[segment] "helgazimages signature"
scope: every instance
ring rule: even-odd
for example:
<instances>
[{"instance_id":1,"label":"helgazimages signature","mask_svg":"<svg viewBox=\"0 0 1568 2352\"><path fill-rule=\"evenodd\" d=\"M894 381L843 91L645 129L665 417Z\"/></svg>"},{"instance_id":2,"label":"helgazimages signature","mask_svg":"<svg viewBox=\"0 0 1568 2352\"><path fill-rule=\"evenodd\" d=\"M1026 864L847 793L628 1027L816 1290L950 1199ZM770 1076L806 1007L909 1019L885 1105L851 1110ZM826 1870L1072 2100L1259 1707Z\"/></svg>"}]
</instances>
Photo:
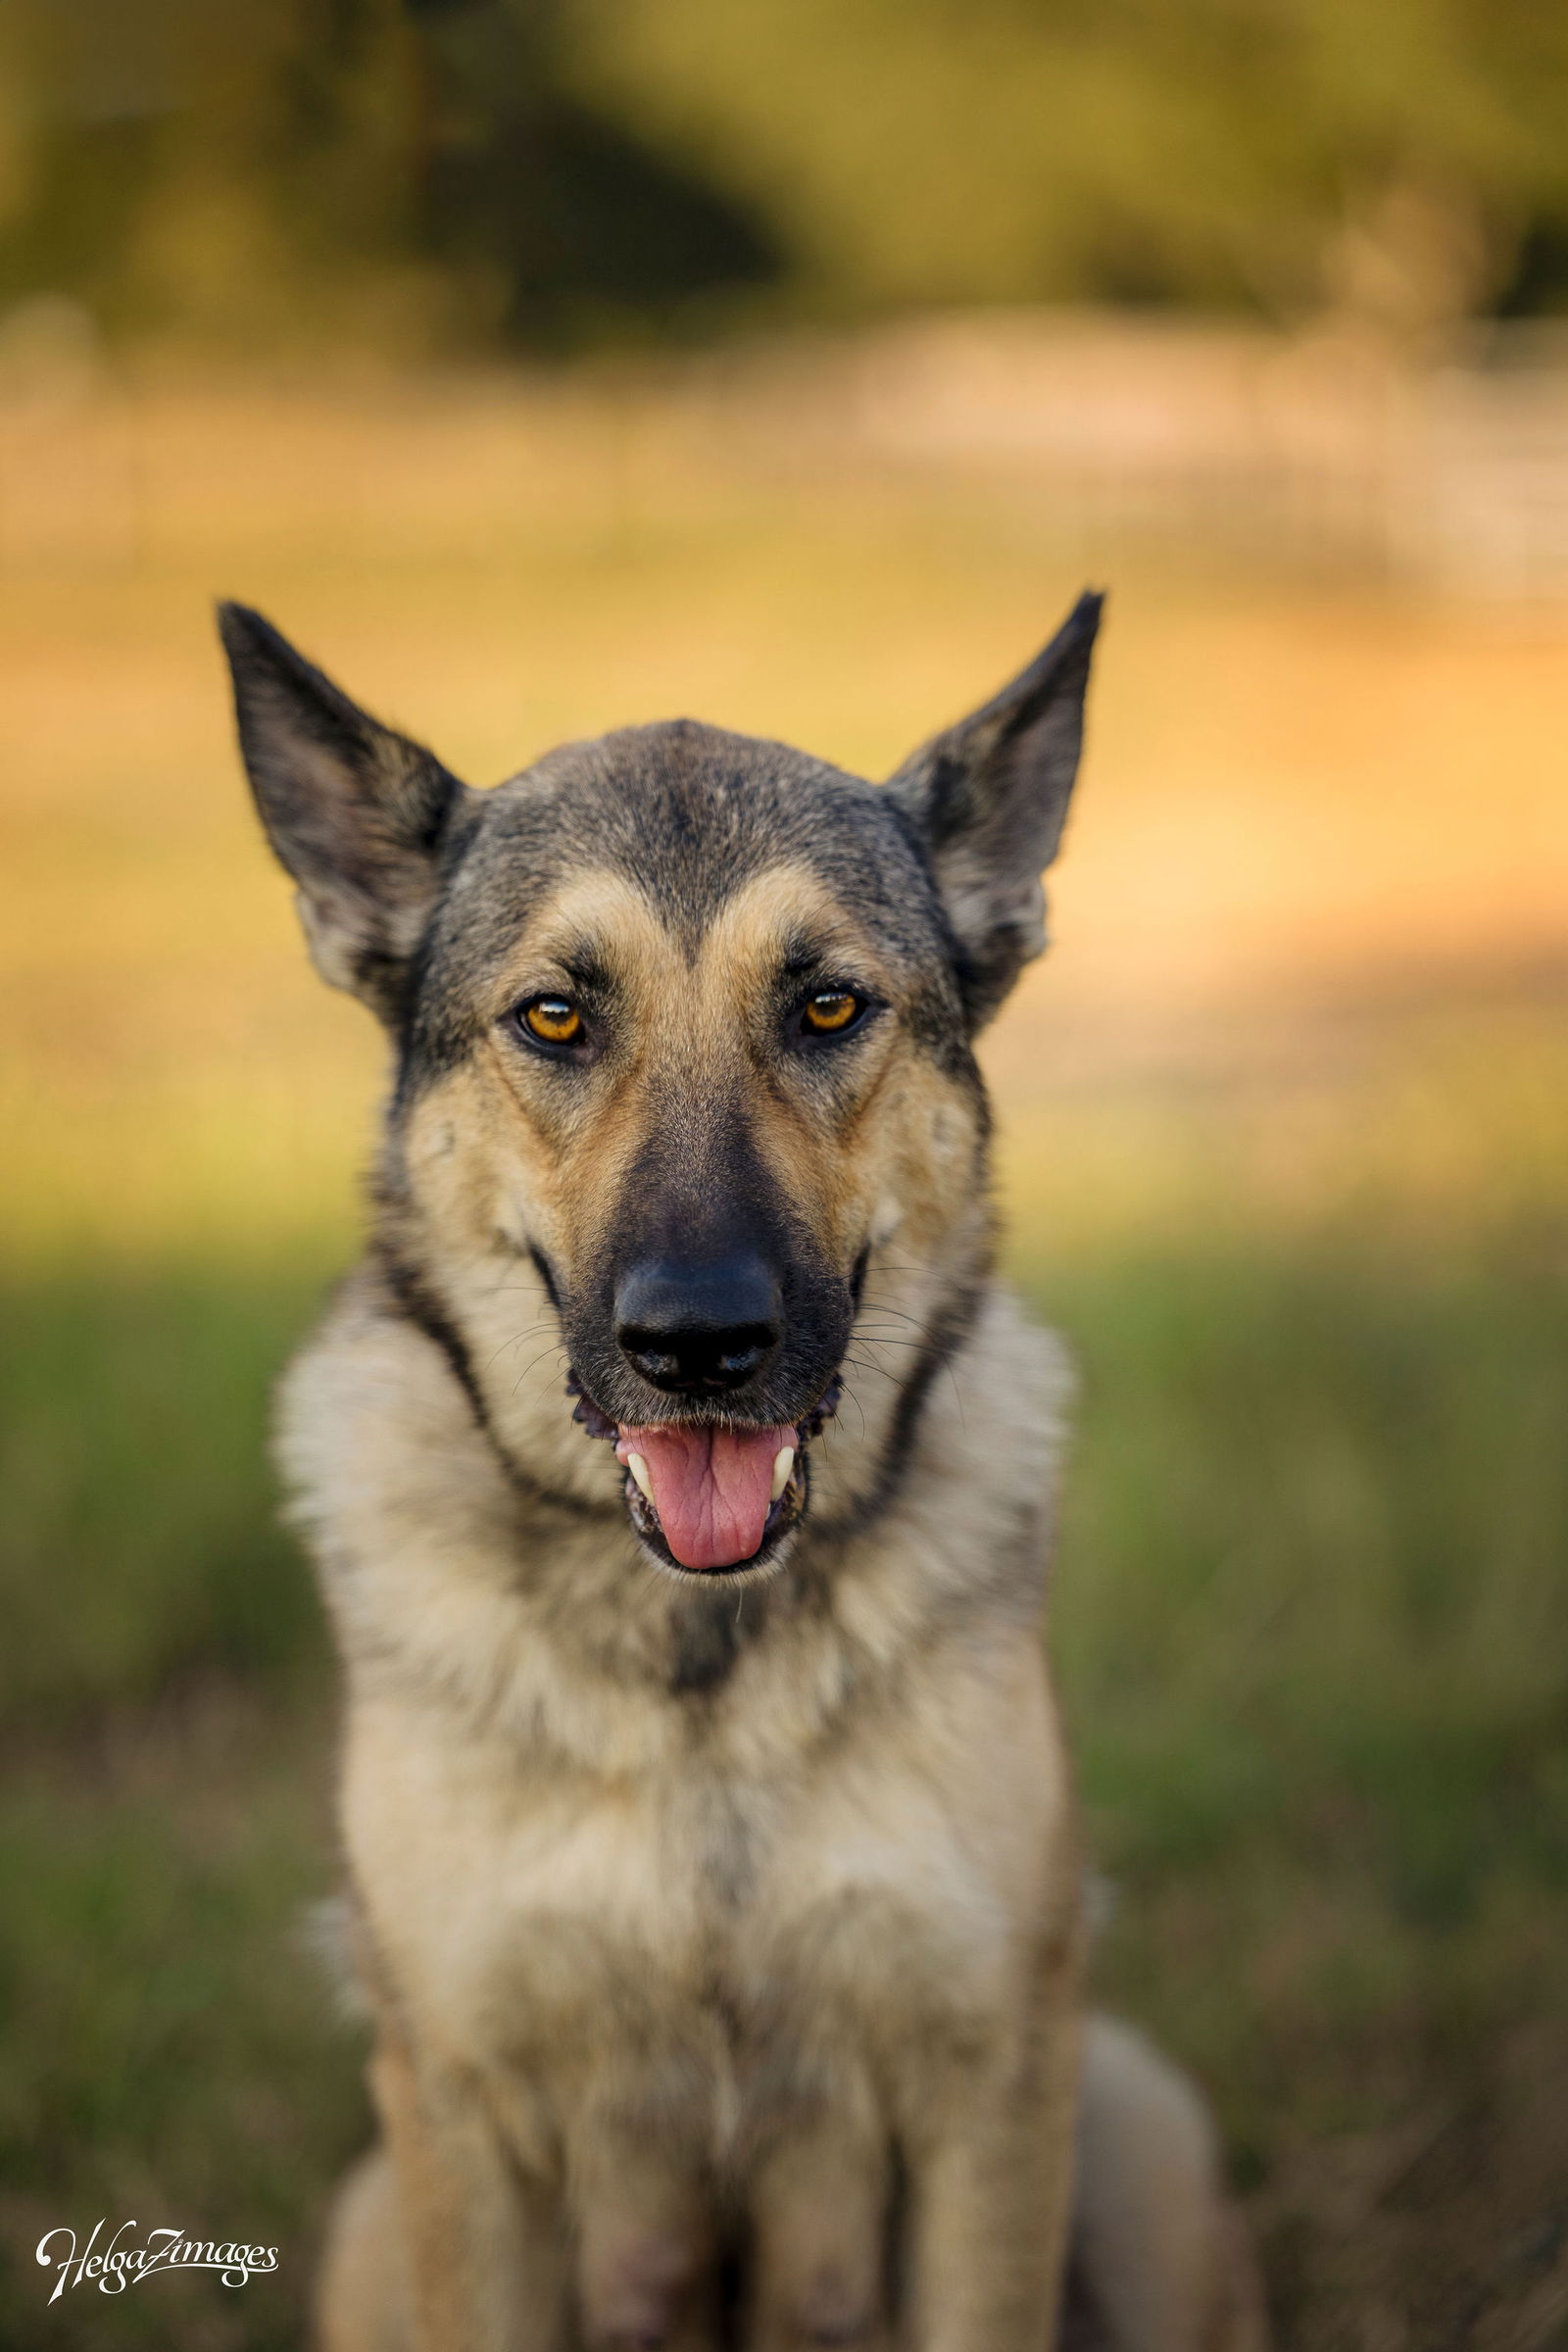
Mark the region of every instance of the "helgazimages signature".
<instances>
[{"instance_id":1,"label":"helgazimages signature","mask_svg":"<svg viewBox=\"0 0 1568 2352\"><path fill-rule=\"evenodd\" d=\"M144 2244L122 2246L121 2239L139 2226L133 2221L123 2223L101 2252L93 2251L106 2223L101 2219L79 2256L75 2231L63 2226L46 2233L36 2247L37 2264L57 2267L60 2274L48 2301L53 2304L67 2287L92 2280L102 2292L117 2293L161 2270L219 2271L225 2286L242 2286L253 2274L276 2271L278 2248L236 2242L200 2241L187 2237L181 2229L163 2227L148 2231ZM67 2252L51 2251L61 2239L70 2241Z\"/></svg>"}]
</instances>

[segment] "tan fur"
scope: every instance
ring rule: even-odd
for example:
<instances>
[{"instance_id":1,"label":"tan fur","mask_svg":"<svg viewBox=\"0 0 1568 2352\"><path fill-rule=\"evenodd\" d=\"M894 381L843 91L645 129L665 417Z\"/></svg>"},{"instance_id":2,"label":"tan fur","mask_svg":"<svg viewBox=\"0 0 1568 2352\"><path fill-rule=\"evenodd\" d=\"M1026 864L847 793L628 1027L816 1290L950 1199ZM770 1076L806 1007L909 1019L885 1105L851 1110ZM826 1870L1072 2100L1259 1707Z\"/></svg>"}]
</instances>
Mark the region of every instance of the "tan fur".
<instances>
[{"instance_id":1,"label":"tan fur","mask_svg":"<svg viewBox=\"0 0 1568 2352\"><path fill-rule=\"evenodd\" d=\"M1121 2022L1096 2016L1086 2032L1079 2120L1074 2262L1094 2313L1089 2342L1116 2347L1114 2352L1167 2352L1170 2346L1192 2347L1192 2352L1264 2352L1267 2338L1261 2295L1244 2230L1223 2193L1212 2125L1194 2089L1143 2037Z\"/></svg>"}]
</instances>

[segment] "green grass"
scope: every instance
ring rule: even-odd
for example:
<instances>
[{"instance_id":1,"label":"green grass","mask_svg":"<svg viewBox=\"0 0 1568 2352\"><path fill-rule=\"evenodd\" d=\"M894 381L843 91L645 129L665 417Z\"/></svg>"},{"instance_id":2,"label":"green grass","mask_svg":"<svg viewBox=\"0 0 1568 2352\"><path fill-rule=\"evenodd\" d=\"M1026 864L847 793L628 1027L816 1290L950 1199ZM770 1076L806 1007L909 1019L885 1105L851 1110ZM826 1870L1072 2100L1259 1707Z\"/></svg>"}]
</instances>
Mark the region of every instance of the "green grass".
<instances>
[{"instance_id":1,"label":"green grass","mask_svg":"<svg viewBox=\"0 0 1568 2352\"><path fill-rule=\"evenodd\" d=\"M1047 1275L1032 1287L1073 1338L1085 1372L1081 1442L1069 1477L1054 1636L1098 1861L1111 1878L1111 1920L1099 1956L1102 1994L1148 2024L1196 2067L1218 2098L1238 2181L1251 2190L1286 2341L1304 2346L1565 2343L1562 2259L1568 2224L1568 1258L1560 1237L1536 1234L1419 1256L1380 1234L1230 1256L1197 1249Z\"/></svg>"},{"instance_id":2,"label":"green grass","mask_svg":"<svg viewBox=\"0 0 1568 2352\"><path fill-rule=\"evenodd\" d=\"M0 1543L9 1764L0 1810L0 2008L8 2027L0 2068L0 2343L280 2349L296 2343L312 2222L330 2177L364 2131L358 2054L298 1944L301 1912L329 1886L327 1661L307 1572L276 1521L264 1445L268 1388L280 1359L318 1303L321 1285L308 1276L177 1271L6 1282L0 1467L7 1503ZM85 2284L46 2307L52 2278L32 2263L43 2230L68 2222L84 2237L100 2215L281 2245L281 2273L232 2292L213 2278L158 2278L111 2300Z\"/></svg>"},{"instance_id":3,"label":"green grass","mask_svg":"<svg viewBox=\"0 0 1568 2352\"><path fill-rule=\"evenodd\" d=\"M1145 2021L1208 2082L1261 2236L1285 2342L1298 2347L1563 2344L1568 2200L1568 1249L1541 1230L1419 1249L1371 1232L1218 1249L1179 1240L1027 1270L1030 1294L1069 1334L1085 1377L1054 1606L1054 1638L1097 1856L1113 1892L1097 1963L1103 1996ZM358 2049L296 1945L300 1909L330 1886L328 1664L304 1571L274 1524L263 1441L269 1379L320 1294L318 1273L183 1268L7 1280L0 1571L10 1769L0 1809L0 2010L9 2025L0 2065L0 2339L10 2348L155 2344L179 2352L294 2344L323 2189L364 2127ZM44 2229L107 2215L279 2243L282 2268L236 2294L200 2278L155 2280L115 2301L82 2287L51 2309L30 2250Z\"/></svg>"},{"instance_id":4,"label":"green grass","mask_svg":"<svg viewBox=\"0 0 1568 2352\"><path fill-rule=\"evenodd\" d=\"M316 1647L315 1606L305 1566L278 1529L265 1445L268 1385L321 1298L319 1280L189 1269L144 1275L87 1273L3 1288L8 1344L0 1369L0 1425L7 1507L0 1533L0 1589L8 1625L7 1696L14 1717L55 1733L109 1711L142 1708L166 1696L189 1676L234 1675L254 1689L275 1690Z\"/></svg>"}]
</instances>

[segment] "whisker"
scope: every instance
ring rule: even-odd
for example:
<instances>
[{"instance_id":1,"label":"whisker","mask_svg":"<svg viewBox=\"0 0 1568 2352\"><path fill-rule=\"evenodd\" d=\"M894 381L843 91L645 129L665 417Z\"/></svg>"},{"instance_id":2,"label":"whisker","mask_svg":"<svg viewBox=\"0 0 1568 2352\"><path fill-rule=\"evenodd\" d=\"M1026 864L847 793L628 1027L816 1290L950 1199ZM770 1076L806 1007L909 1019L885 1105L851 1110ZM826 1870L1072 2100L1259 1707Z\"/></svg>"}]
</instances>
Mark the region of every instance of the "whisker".
<instances>
[{"instance_id":1,"label":"whisker","mask_svg":"<svg viewBox=\"0 0 1568 2352\"><path fill-rule=\"evenodd\" d=\"M545 1396L551 1393L558 1378L558 1374L548 1374L536 1389L527 1400L527 1409L531 1410L541 1402Z\"/></svg>"},{"instance_id":2,"label":"whisker","mask_svg":"<svg viewBox=\"0 0 1568 2352\"><path fill-rule=\"evenodd\" d=\"M841 1381L842 1396L855 1405L860 1421L860 1440L864 1441L866 1433L864 1412L858 1397L848 1383Z\"/></svg>"},{"instance_id":3,"label":"whisker","mask_svg":"<svg viewBox=\"0 0 1568 2352\"><path fill-rule=\"evenodd\" d=\"M501 1344L484 1366L485 1371L490 1370L504 1352L550 1327L546 1321L540 1321Z\"/></svg>"},{"instance_id":4,"label":"whisker","mask_svg":"<svg viewBox=\"0 0 1568 2352\"><path fill-rule=\"evenodd\" d=\"M518 1375L512 1393L514 1399L522 1382L539 1362L543 1361L552 1353L562 1357L565 1351L558 1342L554 1347L544 1349L529 1362Z\"/></svg>"}]
</instances>

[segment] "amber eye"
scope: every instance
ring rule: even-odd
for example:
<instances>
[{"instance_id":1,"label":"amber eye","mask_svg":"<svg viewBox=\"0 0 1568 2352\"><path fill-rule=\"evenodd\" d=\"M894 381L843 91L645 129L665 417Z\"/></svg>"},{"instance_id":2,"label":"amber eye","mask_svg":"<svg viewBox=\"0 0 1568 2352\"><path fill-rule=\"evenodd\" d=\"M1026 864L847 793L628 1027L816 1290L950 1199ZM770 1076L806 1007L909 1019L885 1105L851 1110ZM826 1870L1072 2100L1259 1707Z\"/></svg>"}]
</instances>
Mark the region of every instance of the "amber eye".
<instances>
[{"instance_id":1,"label":"amber eye","mask_svg":"<svg viewBox=\"0 0 1568 2352\"><path fill-rule=\"evenodd\" d=\"M862 999L850 992L829 991L820 993L808 1002L802 1015L803 1025L807 1032L818 1035L830 1035L843 1032L853 1025L863 1008Z\"/></svg>"},{"instance_id":2,"label":"amber eye","mask_svg":"<svg viewBox=\"0 0 1568 2352\"><path fill-rule=\"evenodd\" d=\"M545 995L530 1001L518 1008L517 1016L524 1028L536 1039L547 1044L561 1046L575 1043L584 1031L582 1017L574 1004L563 996Z\"/></svg>"}]
</instances>

